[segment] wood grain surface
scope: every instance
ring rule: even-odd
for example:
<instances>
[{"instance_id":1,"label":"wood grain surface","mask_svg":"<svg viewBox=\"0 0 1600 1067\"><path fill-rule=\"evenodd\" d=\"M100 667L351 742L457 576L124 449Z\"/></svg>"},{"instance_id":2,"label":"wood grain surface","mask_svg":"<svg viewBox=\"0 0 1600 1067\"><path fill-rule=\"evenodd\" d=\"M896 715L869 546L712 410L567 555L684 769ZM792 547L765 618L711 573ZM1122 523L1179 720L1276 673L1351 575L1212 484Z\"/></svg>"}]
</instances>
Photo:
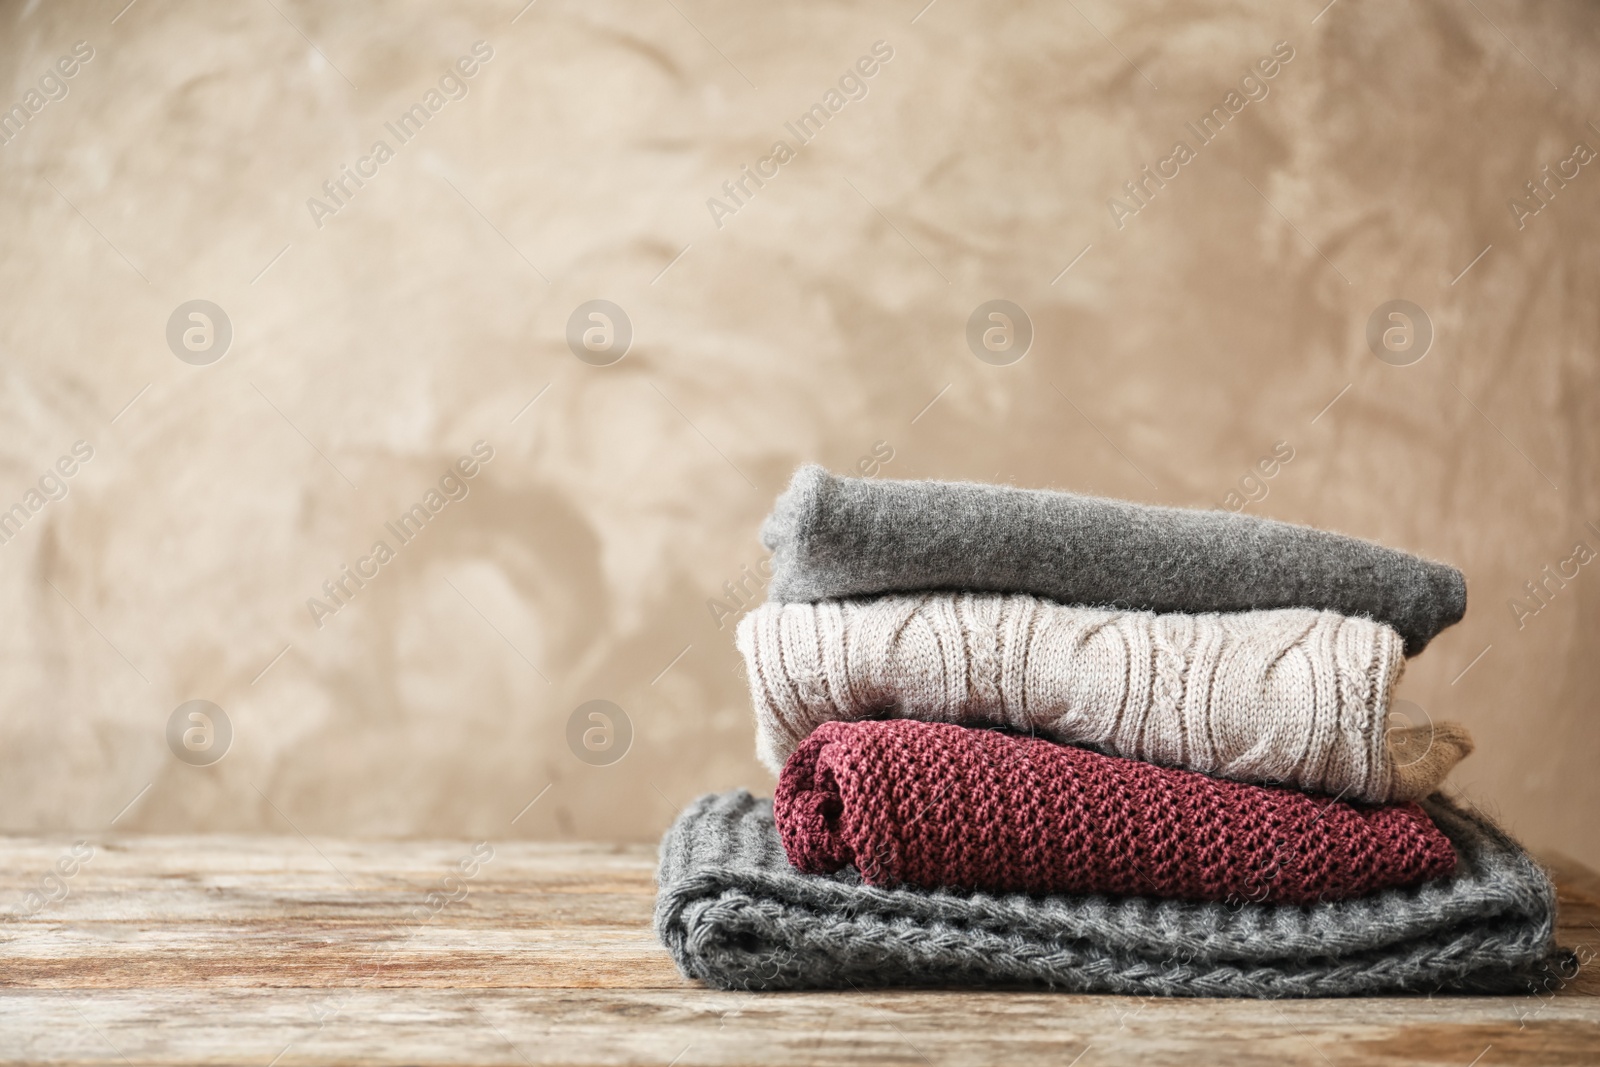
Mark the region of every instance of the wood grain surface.
<instances>
[{"instance_id":1,"label":"wood grain surface","mask_svg":"<svg viewBox=\"0 0 1600 1067\"><path fill-rule=\"evenodd\" d=\"M1408 1062L1464 1067L1516 1063L1588 1065L1600 1062L1600 983L1592 966L1549 996L1518 998L1433 997L1267 1002L951 991L737 994L712 992L680 977L651 932L654 850L631 846L448 842L356 842L288 837L125 837L86 843L93 855L76 863L70 839L0 839L0 1063L491 1064L951 1064L1343 1064ZM1544 857L1560 886L1561 941L1590 959L1600 946L1600 876L1561 856Z\"/></svg>"}]
</instances>

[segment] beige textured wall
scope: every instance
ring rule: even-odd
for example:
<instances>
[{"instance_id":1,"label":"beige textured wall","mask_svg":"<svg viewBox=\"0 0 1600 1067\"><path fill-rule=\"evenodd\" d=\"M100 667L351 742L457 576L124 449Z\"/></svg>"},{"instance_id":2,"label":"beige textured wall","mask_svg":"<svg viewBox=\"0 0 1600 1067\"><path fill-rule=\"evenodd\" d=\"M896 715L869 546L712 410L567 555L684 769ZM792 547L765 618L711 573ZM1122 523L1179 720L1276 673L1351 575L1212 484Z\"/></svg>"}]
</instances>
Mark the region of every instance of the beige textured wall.
<instances>
[{"instance_id":1,"label":"beige textured wall","mask_svg":"<svg viewBox=\"0 0 1600 1067\"><path fill-rule=\"evenodd\" d=\"M1533 843L1599 862L1600 564L1585 565L1518 616L1508 602L1582 543L1600 551L1599 161L1519 219L1508 204L1529 181L1600 144L1600 10L1586 3L1173 3L748 4L722 1L361 4L114 2L0 7L0 105L20 102L79 40L94 54L0 151L0 508L13 505L79 440L94 454L0 551L0 829L232 830L652 839L691 795L741 784L766 790L732 638L707 605L760 559L758 521L801 459L849 470L879 446L883 475L1007 480L1172 504L1217 505L1279 441L1294 452L1248 511L1338 529L1457 563L1470 576L1470 614L1411 665L1401 693L1434 717L1465 721L1481 745L1456 780ZM346 606L317 626L305 602L361 556L480 439L494 457ZM972 309L992 298L1017 302L1036 332L1025 358L1001 367L975 359L963 336ZM624 359L606 367L579 361L564 340L569 314L596 297L625 308L635 335ZM225 759L204 768L178 760L165 735L174 708L198 698L222 707L234 733ZM1393 298L1420 304L1435 334L1421 361L1389 366L1368 349L1368 317ZM619 763L589 766L568 746L568 717L595 697L624 708L634 739ZM168 317L194 298L221 306L234 334L221 360L192 366L168 347ZM881 40L893 55L805 146L785 129ZM493 55L403 146L386 128L481 40ZM1282 40L1294 54L1208 145L1187 130ZM798 151L735 212L714 220L706 201L783 139ZM314 220L307 200L383 138L394 153L338 210ZM1114 214L1107 202L1183 139L1194 156L1141 206Z\"/></svg>"}]
</instances>

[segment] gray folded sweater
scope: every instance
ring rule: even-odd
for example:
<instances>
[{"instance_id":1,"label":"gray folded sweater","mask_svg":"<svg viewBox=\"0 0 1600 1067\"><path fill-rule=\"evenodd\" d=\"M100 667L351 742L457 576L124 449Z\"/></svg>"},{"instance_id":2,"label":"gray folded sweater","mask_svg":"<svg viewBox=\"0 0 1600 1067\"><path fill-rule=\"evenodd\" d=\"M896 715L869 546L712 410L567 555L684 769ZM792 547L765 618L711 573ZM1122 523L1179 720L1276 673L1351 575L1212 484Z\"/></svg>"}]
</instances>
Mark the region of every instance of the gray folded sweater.
<instances>
[{"instance_id":1,"label":"gray folded sweater","mask_svg":"<svg viewBox=\"0 0 1600 1067\"><path fill-rule=\"evenodd\" d=\"M655 929L684 975L723 989L763 990L892 986L1042 986L1066 991L1150 995L1293 997L1452 991L1492 994L1527 993L1535 983L1570 977L1572 960L1554 947L1555 893L1546 875L1519 847L1484 818L1436 795L1423 804L1458 850L1456 873L1409 890L1391 890L1352 900L1299 907L1246 902L1200 903L1135 897L1002 895L865 886L851 867L831 876L802 875L787 864L767 801L739 790L700 798L684 811L662 841Z\"/></svg>"},{"instance_id":2,"label":"gray folded sweater","mask_svg":"<svg viewBox=\"0 0 1600 1067\"><path fill-rule=\"evenodd\" d=\"M776 554L768 596L778 602L800 602L932 589L1028 593L1065 603L1161 612L1209 613L1281 608L1312 608L1383 621L1401 633L1407 655L1417 655L1437 633L1461 619L1466 607L1465 579L1458 570L1367 541L1296 525L1225 512L1150 506L1061 492L969 483L835 477L814 464L801 467L762 528L762 542Z\"/></svg>"}]
</instances>

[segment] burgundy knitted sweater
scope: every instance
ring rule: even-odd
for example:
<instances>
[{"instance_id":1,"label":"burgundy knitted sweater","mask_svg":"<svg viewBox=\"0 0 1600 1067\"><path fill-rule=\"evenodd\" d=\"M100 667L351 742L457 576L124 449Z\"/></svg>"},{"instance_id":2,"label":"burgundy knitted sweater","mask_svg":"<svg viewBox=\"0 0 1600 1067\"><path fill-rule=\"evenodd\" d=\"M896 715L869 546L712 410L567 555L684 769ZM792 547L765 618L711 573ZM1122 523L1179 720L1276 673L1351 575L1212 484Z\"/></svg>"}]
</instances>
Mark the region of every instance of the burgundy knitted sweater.
<instances>
[{"instance_id":1,"label":"burgundy knitted sweater","mask_svg":"<svg viewBox=\"0 0 1600 1067\"><path fill-rule=\"evenodd\" d=\"M1354 897L1446 875L1457 863L1453 846L1416 803L1360 806L1274 787L1249 785L1034 739L951 725L894 720L824 723L801 743L782 770L774 801L775 818L789 862L805 873L826 874L854 864L868 884L1040 893L1107 893L1171 898L1305 903Z\"/></svg>"}]
</instances>

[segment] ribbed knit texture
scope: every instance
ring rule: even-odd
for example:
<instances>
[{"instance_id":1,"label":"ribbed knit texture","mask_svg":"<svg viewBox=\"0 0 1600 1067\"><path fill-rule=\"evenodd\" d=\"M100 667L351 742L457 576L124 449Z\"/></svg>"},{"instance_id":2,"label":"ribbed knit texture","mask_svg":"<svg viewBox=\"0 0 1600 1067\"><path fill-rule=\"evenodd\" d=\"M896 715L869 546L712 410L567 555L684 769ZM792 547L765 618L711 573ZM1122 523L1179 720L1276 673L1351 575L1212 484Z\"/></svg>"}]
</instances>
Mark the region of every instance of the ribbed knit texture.
<instances>
[{"instance_id":1,"label":"ribbed knit texture","mask_svg":"<svg viewBox=\"0 0 1600 1067\"><path fill-rule=\"evenodd\" d=\"M776 554L768 598L781 602L802 602L931 589L1031 593L1063 603L1167 612L1206 613L1293 607L1327 610L1386 622L1402 635L1408 655L1418 654L1433 636L1462 617L1466 604L1465 580L1457 569L1339 534L1232 513L1149 506L1059 492L967 483L840 478L810 464L799 469L762 529L762 540Z\"/></svg>"},{"instance_id":2,"label":"ribbed knit texture","mask_svg":"<svg viewBox=\"0 0 1600 1067\"><path fill-rule=\"evenodd\" d=\"M736 643L744 657L757 720L757 754L775 774L801 740L825 721L890 717L1010 728L1061 742L1084 744L1117 755L1260 784L1279 784L1371 803L1428 796L1473 746L1465 728L1449 722L1388 731L1389 702L1405 662L1399 634L1382 623L1301 608L1219 615L1152 614L1067 606L1025 595L931 593L815 603L763 604L739 623Z\"/></svg>"},{"instance_id":3,"label":"ribbed knit texture","mask_svg":"<svg viewBox=\"0 0 1600 1067\"><path fill-rule=\"evenodd\" d=\"M1309 905L1195 903L1142 897L998 895L865 886L852 868L827 876L802 875L786 862L767 802L742 791L702 797L686 808L662 840L655 929L684 975L722 989L866 988L899 985L959 987L1034 984L1066 991L1144 995L1298 997L1461 991L1488 994L1529 993L1533 982L1559 970L1570 978L1572 958L1557 957L1554 945L1555 892L1544 872L1489 822L1436 795L1423 805L1451 841L1460 859L1454 873L1411 890L1389 890L1349 901Z\"/></svg>"},{"instance_id":4,"label":"ribbed knit texture","mask_svg":"<svg viewBox=\"0 0 1600 1067\"><path fill-rule=\"evenodd\" d=\"M823 724L800 745L785 766L772 804L788 859L800 871L823 875L853 864L868 884L1031 892L1098 892L1192 899L1304 903L1344 899L1445 875L1457 861L1448 840L1415 803L1363 808L1290 790L1244 784L991 730L896 720Z\"/></svg>"}]
</instances>

